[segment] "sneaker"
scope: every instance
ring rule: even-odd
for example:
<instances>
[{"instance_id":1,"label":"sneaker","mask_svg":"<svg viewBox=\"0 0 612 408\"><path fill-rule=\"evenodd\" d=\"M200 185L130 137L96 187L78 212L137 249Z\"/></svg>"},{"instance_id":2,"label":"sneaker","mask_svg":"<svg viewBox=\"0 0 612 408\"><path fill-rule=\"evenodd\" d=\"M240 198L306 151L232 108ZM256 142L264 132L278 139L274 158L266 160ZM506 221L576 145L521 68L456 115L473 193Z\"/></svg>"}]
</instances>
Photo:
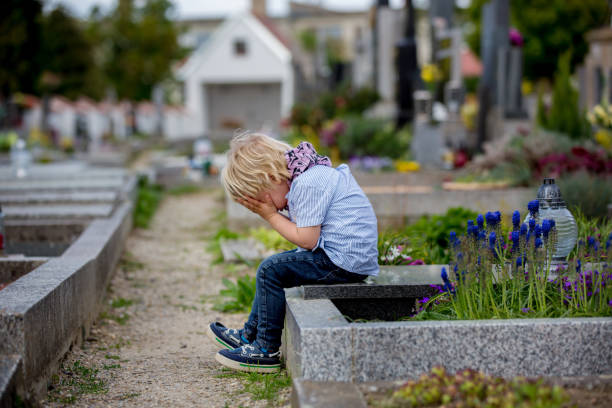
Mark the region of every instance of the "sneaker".
<instances>
[{"instance_id":1,"label":"sneaker","mask_svg":"<svg viewBox=\"0 0 612 408\"><path fill-rule=\"evenodd\" d=\"M236 348L249 343L242 335L242 330L226 328L224 325L219 322L212 322L209 326L206 332L207 335L218 347L232 350Z\"/></svg>"},{"instance_id":2,"label":"sneaker","mask_svg":"<svg viewBox=\"0 0 612 408\"><path fill-rule=\"evenodd\" d=\"M279 371L281 366L280 357L280 350L274 353L270 353L265 350L258 347L257 343L240 346L233 350L221 349L215 356L216 361L226 367L236 370L249 372L268 373L274 373Z\"/></svg>"}]
</instances>

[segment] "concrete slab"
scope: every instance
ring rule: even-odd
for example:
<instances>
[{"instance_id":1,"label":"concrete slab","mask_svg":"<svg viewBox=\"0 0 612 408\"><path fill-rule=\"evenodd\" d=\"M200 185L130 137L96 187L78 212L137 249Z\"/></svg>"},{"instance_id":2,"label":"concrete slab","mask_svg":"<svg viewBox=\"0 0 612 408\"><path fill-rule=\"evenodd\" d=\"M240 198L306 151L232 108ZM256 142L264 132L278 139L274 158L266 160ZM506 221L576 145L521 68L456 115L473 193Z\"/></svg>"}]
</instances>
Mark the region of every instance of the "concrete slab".
<instances>
[{"instance_id":1,"label":"concrete slab","mask_svg":"<svg viewBox=\"0 0 612 408\"><path fill-rule=\"evenodd\" d=\"M225 262L250 261L260 260L265 257L266 249L262 243L252 238L245 239L221 240L220 243L223 258Z\"/></svg>"},{"instance_id":2,"label":"concrete slab","mask_svg":"<svg viewBox=\"0 0 612 408\"><path fill-rule=\"evenodd\" d=\"M35 205L58 204L87 204L100 203L111 204L117 201L119 193L114 191L94 191L88 192L71 191L62 193L48 192L28 192L20 194L0 194L0 202L4 206L10 205L14 206L19 205Z\"/></svg>"},{"instance_id":3,"label":"concrete slab","mask_svg":"<svg viewBox=\"0 0 612 408\"><path fill-rule=\"evenodd\" d=\"M25 179L17 180L4 180L0 181L0 194L29 193L35 191L83 191L116 190L120 189L126 181L124 177L106 178L87 178L82 177L71 179L60 179L38 180Z\"/></svg>"},{"instance_id":4,"label":"concrete slab","mask_svg":"<svg viewBox=\"0 0 612 408\"><path fill-rule=\"evenodd\" d=\"M7 256L7 257L0 257L0 284L12 282L24 275L30 272L47 261L50 258L42 257Z\"/></svg>"},{"instance_id":5,"label":"concrete slab","mask_svg":"<svg viewBox=\"0 0 612 408\"><path fill-rule=\"evenodd\" d=\"M0 355L0 407L18 407L16 397L16 385L18 381L19 370L21 369L21 357L18 355L8 355L4 356Z\"/></svg>"},{"instance_id":6,"label":"concrete slab","mask_svg":"<svg viewBox=\"0 0 612 408\"><path fill-rule=\"evenodd\" d=\"M124 202L109 218L93 220L80 237L59 257L52 259L15 281L0 292L0 355L17 354L23 357L23 365L21 371L24 382L18 385L18 392L27 398L34 398L45 390L46 379L52 374L71 343L86 335L91 322L95 319L103 293L123 249L124 242L131 228L132 216L132 203Z\"/></svg>"},{"instance_id":7,"label":"concrete slab","mask_svg":"<svg viewBox=\"0 0 612 408\"><path fill-rule=\"evenodd\" d=\"M366 408L367 406L362 394L355 384L343 382L317 382L306 380L299 378L295 378L292 383L291 408L298 408Z\"/></svg>"},{"instance_id":8,"label":"concrete slab","mask_svg":"<svg viewBox=\"0 0 612 408\"><path fill-rule=\"evenodd\" d=\"M105 218L109 217L113 213L114 204L50 204L45 206L31 205L23 205L15 206L11 205L3 206L3 211L7 220L11 220L26 219L30 220L37 219L82 219Z\"/></svg>"}]
</instances>

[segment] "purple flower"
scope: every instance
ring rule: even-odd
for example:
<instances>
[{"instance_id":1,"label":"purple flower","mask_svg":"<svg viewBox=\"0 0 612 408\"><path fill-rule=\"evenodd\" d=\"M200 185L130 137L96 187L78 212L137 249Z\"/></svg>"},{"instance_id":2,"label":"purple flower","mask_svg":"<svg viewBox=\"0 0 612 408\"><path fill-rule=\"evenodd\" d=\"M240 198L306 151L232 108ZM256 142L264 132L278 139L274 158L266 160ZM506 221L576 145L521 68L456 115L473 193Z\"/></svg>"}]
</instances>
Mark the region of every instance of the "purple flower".
<instances>
[{"instance_id":1,"label":"purple flower","mask_svg":"<svg viewBox=\"0 0 612 408\"><path fill-rule=\"evenodd\" d=\"M512 218L513 228L516 229L514 230L519 229L520 219L520 212L517 210L516 209L513 213Z\"/></svg>"},{"instance_id":2,"label":"purple flower","mask_svg":"<svg viewBox=\"0 0 612 408\"><path fill-rule=\"evenodd\" d=\"M581 269L581 260L579 259L577 260L576 271L578 273L580 273Z\"/></svg>"},{"instance_id":3,"label":"purple flower","mask_svg":"<svg viewBox=\"0 0 612 408\"><path fill-rule=\"evenodd\" d=\"M588 247L593 249L594 251L598 251L599 247L599 245L597 241L594 237L590 236L587 240Z\"/></svg>"},{"instance_id":4,"label":"purple flower","mask_svg":"<svg viewBox=\"0 0 612 408\"><path fill-rule=\"evenodd\" d=\"M478 214L477 219L476 218L477 224L479 229L483 229L484 225L484 219L482 215L483 214Z\"/></svg>"},{"instance_id":5,"label":"purple flower","mask_svg":"<svg viewBox=\"0 0 612 408\"><path fill-rule=\"evenodd\" d=\"M509 31L509 40L511 45L513 46L522 47L524 44L524 40L520 32L515 28L510 28Z\"/></svg>"},{"instance_id":6,"label":"purple flower","mask_svg":"<svg viewBox=\"0 0 612 408\"><path fill-rule=\"evenodd\" d=\"M537 200L533 200L528 203L528 209L531 214L532 217L535 217L535 214L537 214L539 210L539 201Z\"/></svg>"},{"instance_id":7,"label":"purple flower","mask_svg":"<svg viewBox=\"0 0 612 408\"><path fill-rule=\"evenodd\" d=\"M609 307L612 307L612 299L610 299L608 303Z\"/></svg>"},{"instance_id":8,"label":"purple flower","mask_svg":"<svg viewBox=\"0 0 612 408\"><path fill-rule=\"evenodd\" d=\"M528 307L524 307L526 308L521 308L521 312L526 314L530 312L532 310Z\"/></svg>"}]
</instances>

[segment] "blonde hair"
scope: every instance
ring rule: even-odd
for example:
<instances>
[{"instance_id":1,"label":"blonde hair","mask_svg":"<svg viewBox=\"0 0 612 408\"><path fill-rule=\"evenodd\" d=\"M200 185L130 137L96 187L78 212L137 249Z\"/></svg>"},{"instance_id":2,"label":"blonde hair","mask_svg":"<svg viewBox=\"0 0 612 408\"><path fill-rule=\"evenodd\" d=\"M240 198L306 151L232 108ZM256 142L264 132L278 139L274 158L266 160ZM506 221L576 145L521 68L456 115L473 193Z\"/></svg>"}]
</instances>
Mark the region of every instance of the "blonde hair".
<instances>
[{"instance_id":1,"label":"blonde hair","mask_svg":"<svg viewBox=\"0 0 612 408\"><path fill-rule=\"evenodd\" d=\"M260 133L243 132L234 136L230 144L230 149L227 155L227 163L222 172L221 177L222 182L227 192L234 200L248 196L253 197L261 192L270 188L272 184L288 180L290 175L284 153L292 148L287 144Z\"/></svg>"}]
</instances>

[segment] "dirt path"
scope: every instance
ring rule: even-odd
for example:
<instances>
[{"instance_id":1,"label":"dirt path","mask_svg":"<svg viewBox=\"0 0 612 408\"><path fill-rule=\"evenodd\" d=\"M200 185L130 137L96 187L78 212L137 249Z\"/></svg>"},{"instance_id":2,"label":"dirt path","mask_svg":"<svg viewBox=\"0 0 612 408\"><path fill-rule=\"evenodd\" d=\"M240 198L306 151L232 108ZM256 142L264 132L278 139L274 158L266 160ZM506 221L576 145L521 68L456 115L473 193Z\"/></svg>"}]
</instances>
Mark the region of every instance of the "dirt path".
<instances>
[{"instance_id":1,"label":"dirt path","mask_svg":"<svg viewBox=\"0 0 612 408\"><path fill-rule=\"evenodd\" d=\"M217 227L217 220L222 207L219 192L204 192L195 194L165 197L152 222L150 230L134 229L126 243L126 251L110 285L104 310L81 348L75 347L67 356L44 405L52 407L65 406L70 401L75 407L106 406L154 407L161 406L186 407L263 407L269 404L264 400L254 400L251 394L242 392L244 380L239 378L218 378L223 372L213 357L217 350L203 333L210 321L221 320L233 327L239 326L246 318L246 314L225 314L212 310L212 299L222 287L221 279L226 272L221 266L210 267L212 256L205 251L207 240ZM281 393L281 400L288 400L288 388Z\"/></svg>"}]
</instances>

